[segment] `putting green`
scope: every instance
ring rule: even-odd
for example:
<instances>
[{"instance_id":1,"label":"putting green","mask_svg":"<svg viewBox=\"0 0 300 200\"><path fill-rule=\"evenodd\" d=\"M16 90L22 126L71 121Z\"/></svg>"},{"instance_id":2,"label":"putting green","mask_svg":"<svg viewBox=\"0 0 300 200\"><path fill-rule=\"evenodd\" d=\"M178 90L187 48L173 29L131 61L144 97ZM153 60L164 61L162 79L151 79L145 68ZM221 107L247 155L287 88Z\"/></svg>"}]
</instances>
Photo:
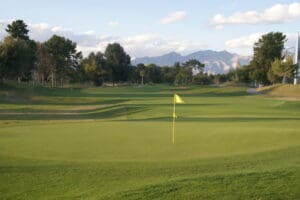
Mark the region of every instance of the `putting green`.
<instances>
[{"instance_id":1,"label":"putting green","mask_svg":"<svg viewBox=\"0 0 300 200\"><path fill-rule=\"evenodd\" d=\"M171 122L131 122L73 122L42 124L37 123L31 126L26 125L22 126L1 128L1 133L0 150L2 154L18 157L33 159L71 161L154 161L184 160L252 153L264 151L282 149L295 146L299 143L299 136L297 128L299 121L286 121L279 123L269 122L227 122L225 126L223 122L177 122L175 146L171 142Z\"/></svg>"}]
</instances>

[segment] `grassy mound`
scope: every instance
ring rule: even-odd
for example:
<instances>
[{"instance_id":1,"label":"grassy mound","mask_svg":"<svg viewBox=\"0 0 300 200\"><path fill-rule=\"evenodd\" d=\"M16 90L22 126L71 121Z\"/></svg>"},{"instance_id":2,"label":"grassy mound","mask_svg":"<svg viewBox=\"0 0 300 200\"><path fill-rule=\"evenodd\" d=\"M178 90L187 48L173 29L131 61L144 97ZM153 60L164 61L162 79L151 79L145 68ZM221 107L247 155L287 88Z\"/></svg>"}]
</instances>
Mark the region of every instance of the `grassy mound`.
<instances>
[{"instance_id":1,"label":"grassy mound","mask_svg":"<svg viewBox=\"0 0 300 200\"><path fill-rule=\"evenodd\" d=\"M294 85L288 84L284 85L278 84L280 85L269 86L258 89L258 91L271 96L282 97L295 97L300 98L300 85Z\"/></svg>"}]
</instances>

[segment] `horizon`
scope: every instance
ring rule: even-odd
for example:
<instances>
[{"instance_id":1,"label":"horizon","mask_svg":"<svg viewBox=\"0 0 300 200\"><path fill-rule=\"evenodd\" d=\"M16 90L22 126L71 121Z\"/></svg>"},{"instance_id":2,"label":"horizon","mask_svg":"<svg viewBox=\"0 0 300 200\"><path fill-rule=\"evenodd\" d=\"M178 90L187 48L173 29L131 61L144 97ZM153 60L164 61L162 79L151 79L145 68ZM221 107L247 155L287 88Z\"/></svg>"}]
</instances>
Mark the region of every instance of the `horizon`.
<instances>
[{"instance_id":1,"label":"horizon","mask_svg":"<svg viewBox=\"0 0 300 200\"><path fill-rule=\"evenodd\" d=\"M68 1L61 2L56 0L51 2L31 0L24 2L1 0L4 9L0 18L0 37L1 41L6 35L5 28L12 21L18 19L24 20L30 30L29 35L32 39L42 42L48 39L54 34L66 37L77 43L77 49L86 56L91 52L99 51L103 52L107 44L115 42L120 43L132 58L149 57L161 56L173 52L183 55L205 50L224 51L244 56L252 56L254 44L262 34L269 32L282 32L287 35L286 47L295 46L297 32L300 27L300 2L287 0L282 0L262 2L257 0L249 2L243 2L235 0L223 1L215 0L203 3L191 0L185 2L175 1L171 4L157 0L150 2L140 2L136 0L119 1L115 0L109 2L89 0L72 3Z\"/></svg>"},{"instance_id":2,"label":"horizon","mask_svg":"<svg viewBox=\"0 0 300 200\"><path fill-rule=\"evenodd\" d=\"M252 57L252 54L251 56L249 55L250 56L245 55L241 55L234 52L230 52L229 50L220 50L204 49L199 49L201 50L196 50L193 52L191 52L186 54L174 51L172 51L165 53L161 55L155 56L151 56L137 57L140 58L145 58L149 57L150 58L155 57L159 57L175 53L176 54L182 56L186 56L197 53L202 52L208 51L212 52L223 53L221 52L227 53L234 54L244 57ZM131 59L134 60L138 58L133 58L135 59Z\"/></svg>"}]
</instances>

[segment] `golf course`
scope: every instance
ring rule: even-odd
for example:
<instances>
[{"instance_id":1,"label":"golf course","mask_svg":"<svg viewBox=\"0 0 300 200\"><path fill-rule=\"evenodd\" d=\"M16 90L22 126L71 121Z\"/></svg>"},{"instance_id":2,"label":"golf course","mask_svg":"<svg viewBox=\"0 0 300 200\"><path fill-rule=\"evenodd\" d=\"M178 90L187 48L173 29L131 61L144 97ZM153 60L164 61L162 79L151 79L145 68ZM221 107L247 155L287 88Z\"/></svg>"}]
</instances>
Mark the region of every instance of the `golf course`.
<instances>
[{"instance_id":1,"label":"golf course","mask_svg":"<svg viewBox=\"0 0 300 200\"><path fill-rule=\"evenodd\" d=\"M139 86L99 87L76 87L54 88L14 83L3 84L0 90L0 199L84 199L117 200L121 199L138 200L153 200L157 199L172 200L212 199L291 200L300 199L300 87L288 85L272 87L255 94L249 94L246 87L238 86L201 86L175 87L162 84ZM175 144L172 144L173 93L178 94L186 103L176 105Z\"/></svg>"}]
</instances>

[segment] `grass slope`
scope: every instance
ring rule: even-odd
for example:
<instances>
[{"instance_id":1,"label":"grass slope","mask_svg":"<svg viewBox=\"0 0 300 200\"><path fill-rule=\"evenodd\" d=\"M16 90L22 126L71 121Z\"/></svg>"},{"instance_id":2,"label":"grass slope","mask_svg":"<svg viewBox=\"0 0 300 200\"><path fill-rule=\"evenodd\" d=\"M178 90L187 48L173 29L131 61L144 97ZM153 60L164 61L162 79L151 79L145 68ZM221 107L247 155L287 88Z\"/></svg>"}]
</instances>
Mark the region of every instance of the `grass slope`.
<instances>
[{"instance_id":1,"label":"grass slope","mask_svg":"<svg viewBox=\"0 0 300 200\"><path fill-rule=\"evenodd\" d=\"M162 85L139 87L56 89L9 84L0 90L0 199L159 199L299 199L300 177L299 159L300 147L300 102L271 99L266 99L253 95L248 96L244 87L227 87L223 88L211 87L174 88ZM171 132L172 94L175 92L179 93L188 104L177 105L176 144L171 145Z\"/></svg>"},{"instance_id":2,"label":"grass slope","mask_svg":"<svg viewBox=\"0 0 300 200\"><path fill-rule=\"evenodd\" d=\"M258 91L271 96L279 97L283 97L288 98L288 97L293 98L297 98L297 100L300 100L300 85L292 85L288 84L282 85L283 84L279 84L277 85L260 88Z\"/></svg>"}]
</instances>

